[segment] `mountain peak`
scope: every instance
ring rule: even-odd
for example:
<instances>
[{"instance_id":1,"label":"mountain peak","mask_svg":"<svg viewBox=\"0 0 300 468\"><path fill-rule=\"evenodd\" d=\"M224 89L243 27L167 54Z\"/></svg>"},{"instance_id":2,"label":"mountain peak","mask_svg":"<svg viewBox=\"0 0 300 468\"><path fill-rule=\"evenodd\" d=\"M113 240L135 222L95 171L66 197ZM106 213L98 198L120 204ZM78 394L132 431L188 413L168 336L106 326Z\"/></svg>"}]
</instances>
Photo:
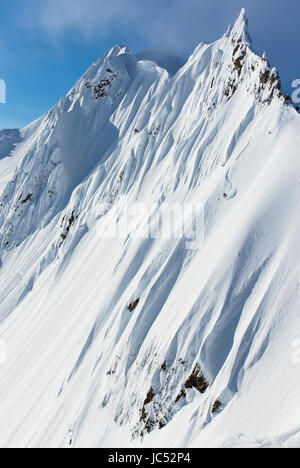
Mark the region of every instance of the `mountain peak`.
<instances>
[{"instance_id":1,"label":"mountain peak","mask_svg":"<svg viewBox=\"0 0 300 468\"><path fill-rule=\"evenodd\" d=\"M245 20L247 20L247 17L245 8L242 8L240 13L239 18L241 18Z\"/></svg>"},{"instance_id":2,"label":"mountain peak","mask_svg":"<svg viewBox=\"0 0 300 468\"><path fill-rule=\"evenodd\" d=\"M252 41L249 35L248 28L248 20L247 16L246 11L243 7L242 9L239 16L236 21L231 31L231 36L240 39L244 42L248 43Z\"/></svg>"},{"instance_id":3,"label":"mountain peak","mask_svg":"<svg viewBox=\"0 0 300 468\"><path fill-rule=\"evenodd\" d=\"M127 46L118 44L111 48L107 54L105 55L108 57L115 57L121 55L130 53L130 51L128 47Z\"/></svg>"}]
</instances>

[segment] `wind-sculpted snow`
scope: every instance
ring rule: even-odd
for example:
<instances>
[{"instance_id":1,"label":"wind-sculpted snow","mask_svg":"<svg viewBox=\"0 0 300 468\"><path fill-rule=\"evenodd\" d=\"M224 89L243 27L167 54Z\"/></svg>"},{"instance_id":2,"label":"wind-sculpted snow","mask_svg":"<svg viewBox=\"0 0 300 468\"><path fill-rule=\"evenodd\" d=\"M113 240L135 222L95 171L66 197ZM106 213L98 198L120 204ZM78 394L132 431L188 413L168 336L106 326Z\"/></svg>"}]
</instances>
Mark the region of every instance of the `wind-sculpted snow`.
<instances>
[{"instance_id":1,"label":"wind-sculpted snow","mask_svg":"<svg viewBox=\"0 0 300 468\"><path fill-rule=\"evenodd\" d=\"M233 28L214 44L200 44L186 63L174 57L148 51L135 56L124 46L117 46L95 62L73 88L50 112L23 130L0 132L0 233L1 249L0 278L0 340L6 347L6 363L0 365L0 444L4 447L61 447L146 446L299 446L299 362L293 357L299 338L299 242L300 118L281 91L278 73L270 67L265 56L259 57L252 50L244 11ZM127 215L127 208L139 204L152 209L143 215L142 222L166 220L169 206L203 206L203 220L204 240L195 248L189 248L188 236L134 236L129 234L121 236L100 236L104 226L121 226Z\"/></svg>"}]
</instances>

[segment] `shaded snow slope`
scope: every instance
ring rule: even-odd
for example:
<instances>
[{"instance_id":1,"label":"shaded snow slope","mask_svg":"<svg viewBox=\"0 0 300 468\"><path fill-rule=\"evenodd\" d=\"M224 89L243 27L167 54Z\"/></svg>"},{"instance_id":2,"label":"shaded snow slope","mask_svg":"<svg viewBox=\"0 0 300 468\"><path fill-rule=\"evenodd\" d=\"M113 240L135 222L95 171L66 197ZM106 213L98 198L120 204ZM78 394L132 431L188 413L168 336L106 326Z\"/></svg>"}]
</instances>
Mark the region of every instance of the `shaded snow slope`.
<instances>
[{"instance_id":1,"label":"shaded snow slope","mask_svg":"<svg viewBox=\"0 0 300 468\"><path fill-rule=\"evenodd\" d=\"M135 56L125 47L118 45L92 65L69 93L46 115L24 130L0 133L0 179L1 183L0 214L1 267L0 272L0 337L7 345L7 363L0 366L0 445L4 447L88 447L141 445L158 446L300 446L298 363L293 357L295 340L299 340L299 277L300 119L280 90L280 79L275 69L252 51L244 11L233 28L214 44L201 44L178 72L169 68L176 61L151 53ZM204 207L205 234L202 248L188 250L184 239L148 238L99 239L99 225L113 207L119 207L119 224L124 217L123 203L156 203L156 215L164 216L164 203L201 203Z\"/></svg>"}]
</instances>

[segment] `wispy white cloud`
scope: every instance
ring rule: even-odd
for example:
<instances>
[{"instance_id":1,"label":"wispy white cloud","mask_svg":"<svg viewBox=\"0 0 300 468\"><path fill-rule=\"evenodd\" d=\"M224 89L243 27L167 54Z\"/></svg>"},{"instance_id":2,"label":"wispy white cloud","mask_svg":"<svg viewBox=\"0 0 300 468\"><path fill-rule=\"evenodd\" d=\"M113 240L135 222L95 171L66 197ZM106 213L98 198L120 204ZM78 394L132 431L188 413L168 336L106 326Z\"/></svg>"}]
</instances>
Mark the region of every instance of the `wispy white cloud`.
<instances>
[{"instance_id":1,"label":"wispy white cloud","mask_svg":"<svg viewBox=\"0 0 300 468\"><path fill-rule=\"evenodd\" d=\"M128 21L136 21L143 10L143 2L136 0L50 0L28 0L21 5L20 16L23 27L33 31L41 31L50 36L60 36L71 30L75 30L88 37L97 34L102 34L111 26L113 22Z\"/></svg>"},{"instance_id":2,"label":"wispy white cloud","mask_svg":"<svg viewBox=\"0 0 300 468\"><path fill-rule=\"evenodd\" d=\"M39 34L39 39L49 39L59 41L69 33L76 33L81 35L84 40L107 37L113 37L115 32L119 32L118 37L124 38L123 42L127 44L127 37L143 37L143 43L150 47L158 47L171 48L179 52L190 50L201 41L211 41L215 39L226 30L228 25L238 15L241 8L245 7L257 21L257 30L259 24L264 23L264 30L261 34L273 33L265 28L272 27L273 19L283 21L282 16L274 11L274 0L231 0L227 3L222 0L77 0L18 0L19 7L16 12L19 17L19 23L23 29L32 34ZM289 0L289 4L299 3L299 0Z\"/></svg>"},{"instance_id":3,"label":"wispy white cloud","mask_svg":"<svg viewBox=\"0 0 300 468\"><path fill-rule=\"evenodd\" d=\"M109 35L112 28L120 28L131 33L136 33L144 37L146 43L152 46L172 47L177 50L183 50L192 46L206 36L209 40L215 37L215 31L216 27L220 29L225 28L227 20L223 7L223 15L215 15L216 7L223 5L223 0L81 0L25 0L19 10L20 23L28 32L41 34L45 37L58 40L69 32L76 32L81 34L83 38L87 39ZM208 12L212 23L207 24ZM241 3L241 0L230 0L234 3Z\"/></svg>"}]
</instances>

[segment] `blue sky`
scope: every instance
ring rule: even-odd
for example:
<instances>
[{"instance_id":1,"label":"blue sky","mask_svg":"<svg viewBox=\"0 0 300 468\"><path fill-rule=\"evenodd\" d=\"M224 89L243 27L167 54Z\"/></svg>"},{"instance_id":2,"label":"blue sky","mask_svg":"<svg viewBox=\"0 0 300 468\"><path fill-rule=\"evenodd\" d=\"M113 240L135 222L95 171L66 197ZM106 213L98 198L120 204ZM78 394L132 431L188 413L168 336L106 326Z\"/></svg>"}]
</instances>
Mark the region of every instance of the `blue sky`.
<instances>
[{"instance_id":1,"label":"blue sky","mask_svg":"<svg viewBox=\"0 0 300 468\"><path fill-rule=\"evenodd\" d=\"M0 79L5 80L7 87L7 104L0 104L0 128L21 127L35 119L52 107L71 87L95 59L116 44L125 44L135 53L147 48L157 48L188 56L200 41L210 42L222 36L227 29L228 25L234 22L242 7L246 8L254 48L261 54L265 49L272 65L277 67L281 75L285 91L291 93L291 82L300 77L299 54L299 30L300 4L299 0L276 1L272 0L100 0L0 0Z\"/></svg>"}]
</instances>

